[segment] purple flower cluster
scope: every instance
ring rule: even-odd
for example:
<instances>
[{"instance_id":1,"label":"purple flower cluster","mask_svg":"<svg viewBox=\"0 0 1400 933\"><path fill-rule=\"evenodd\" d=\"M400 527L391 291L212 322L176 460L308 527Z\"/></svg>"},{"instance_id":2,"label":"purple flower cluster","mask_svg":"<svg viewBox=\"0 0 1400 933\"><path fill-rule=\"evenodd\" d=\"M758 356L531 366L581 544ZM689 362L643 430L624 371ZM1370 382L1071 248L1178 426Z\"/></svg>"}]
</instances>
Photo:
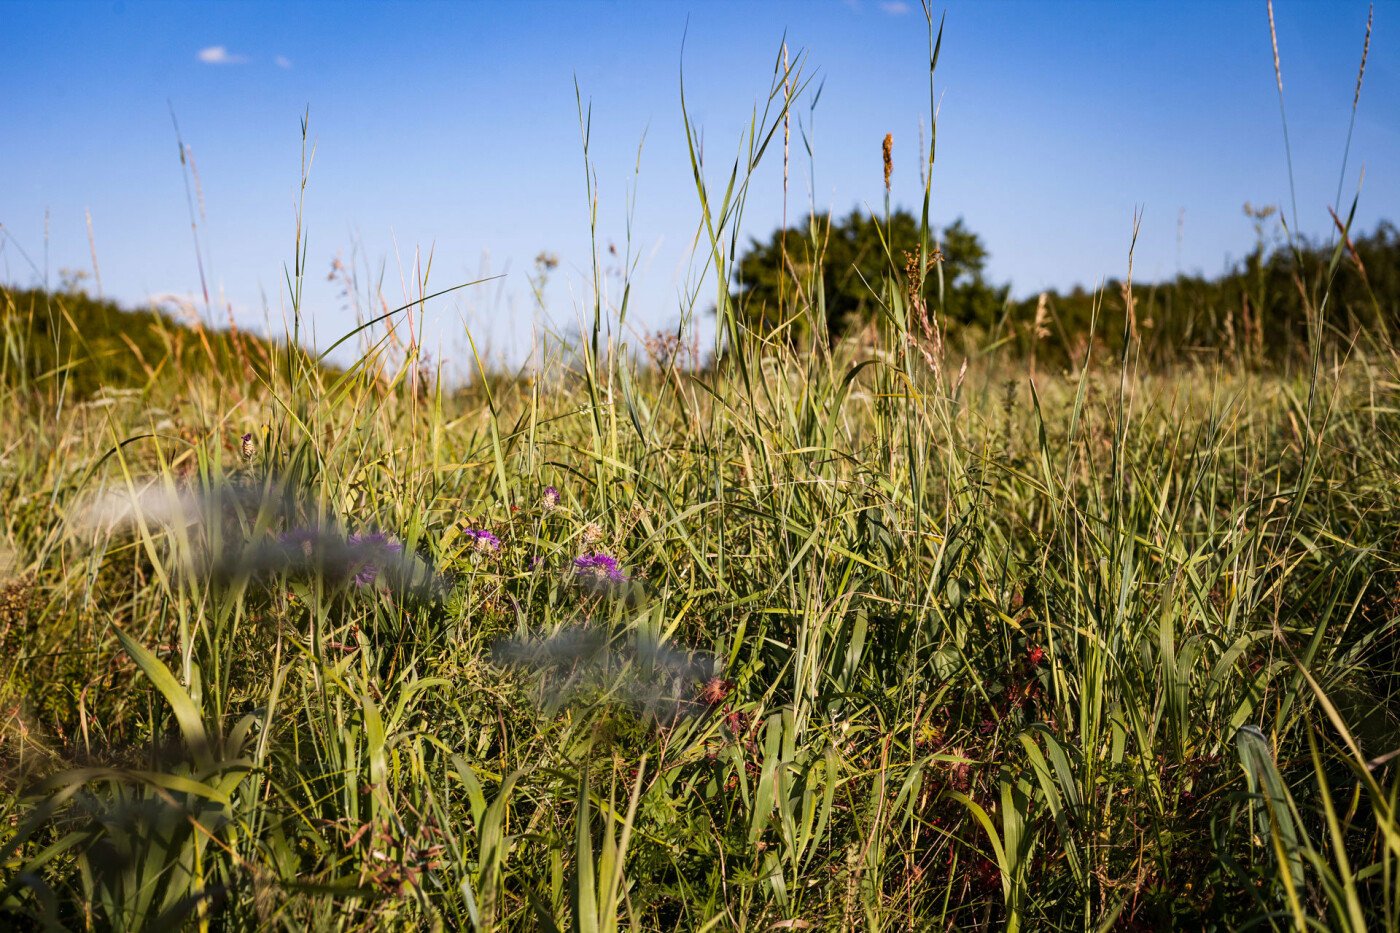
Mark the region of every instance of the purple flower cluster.
<instances>
[{"instance_id":1,"label":"purple flower cluster","mask_svg":"<svg viewBox=\"0 0 1400 933\"><path fill-rule=\"evenodd\" d=\"M630 578L620 569L615 557L599 552L579 556L573 561L575 575L583 581L594 584L619 584L625 582Z\"/></svg>"},{"instance_id":2,"label":"purple flower cluster","mask_svg":"<svg viewBox=\"0 0 1400 933\"><path fill-rule=\"evenodd\" d=\"M357 586L364 587L374 584L386 560L403 552L402 544L381 532L373 532L350 535L347 543L351 554L352 565L355 569L354 581Z\"/></svg>"},{"instance_id":3,"label":"purple flower cluster","mask_svg":"<svg viewBox=\"0 0 1400 933\"><path fill-rule=\"evenodd\" d=\"M561 495L555 486L549 486L544 489L542 500L542 506L545 511L551 511L559 506Z\"/></svg>"}]
</instances>

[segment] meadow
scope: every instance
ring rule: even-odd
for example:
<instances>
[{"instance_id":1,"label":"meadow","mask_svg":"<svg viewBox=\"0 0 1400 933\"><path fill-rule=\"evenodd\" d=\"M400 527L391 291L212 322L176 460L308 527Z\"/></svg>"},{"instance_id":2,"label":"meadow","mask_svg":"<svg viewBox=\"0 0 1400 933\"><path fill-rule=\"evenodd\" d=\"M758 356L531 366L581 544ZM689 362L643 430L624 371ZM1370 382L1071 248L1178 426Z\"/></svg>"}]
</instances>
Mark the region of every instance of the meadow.
<instances>
[{"instance_id":1,"label":"meadow","mask_svg":"<svg viewBox=\"0 0 1400 933\"><path fill-rule=\"evenodd\" d=\"M1100 295L1091 332L1067 364L1036 359L1041 320L1013 320L976 351L944 338L933 253L891 257L875 320L855 337L824 340L820 293L795 287L790 311L817 339L754 331L730 301L735 238L749 177L783 129L796 75L779 65L771 100L718 188L696 158L697 203L719 329L712 355L693 357L686 330L642 342L596 291L591 333L545 348L530 374L487 373L459 390L435 380L385 328L421 302L364 325L358 361L337 369L278 342L257 366L220 349L218 365L146 366L139 387L69 394L67 368L26 363L34 332L67 298L5 291L0 626L0 923L19 929L301 929L779 930L1393 928L1400 926L1400 482L1400 359L1383 328L1341 335L1329 327L1328 284L1347 259L1340 244L1321 267L1296 270L1310 316L1294 351L1266 364L1212 352L1144 366L1131 289ZM165 352L188 361L210 344L186 331L170 334Z\"/></svg>"}]
</instances>

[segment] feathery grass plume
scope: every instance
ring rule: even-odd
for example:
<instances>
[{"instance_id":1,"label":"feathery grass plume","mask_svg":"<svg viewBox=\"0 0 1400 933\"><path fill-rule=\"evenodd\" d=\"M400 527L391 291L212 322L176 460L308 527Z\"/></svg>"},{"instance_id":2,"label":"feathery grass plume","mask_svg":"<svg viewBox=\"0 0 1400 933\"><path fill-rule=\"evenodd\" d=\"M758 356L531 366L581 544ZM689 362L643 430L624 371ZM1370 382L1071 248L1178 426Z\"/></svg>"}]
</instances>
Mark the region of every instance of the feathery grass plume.
<instances>
[{"instance_id":1,"label":"feathery grass plume","mask_svg":"<svg viewBox=\"0 0 1400 933\"><path fill-rule=\"evenodd\" d=\"M1359 64L1348 126L1347 138L1344 147L1337 191L1335 199L1334 210L1340 208L1343 188L1346 178L1346 172L1364 78L1368 58L1374 18L1374 2L1368 6L1368 14L1363 42L1363 48ZM1347 236L1345 230L1342 236Z\"/></svg>"},{"instance_id":2,"label":"feathery grass plume","mask_svg":"<svg viewBox=\"0 0 1400 933\"><path fill-rule=\"evenodd\" d=\"M883 180L884 186L887 193L890 191L891 177L893 167L892 158L892 153L893 139L892 134L887 133L884 138L882 144Z\"/></svg>"},{"instance_id":3,"label":"feathery grass plume","mask_svg":"<svg viewBox=\"0 0 1400 933\"><path fill-rule=\"evenodd\" d=\"M1266 6L1269 25L1273 63L1278 93L1282 95L1283 91L1280 59L1272 0L1267 0Z\"/></svg>"},{"instance_id":4,"label":"feathery grass plume","mask_svg":"<svg viewBox=\"0 0 1400 933\"><path fill-rule=\"evenodd\" d=\"M1277 89L1288 172L1293 219L1290 231L1298 231L1300 222L1297 204L1296 187L1284 100L1279 48L1274 13L1273 0L1267 0L1266 4Z\"/></svg>"},{"instance_id":5,"label":"feathery grass plume","mask_svg":"<svg viewBox=\"0 0 1400 933\"><path fill-rule=\"evenodd\" d=\"M1048 294L1043 291L1038 294L1034 320L1032 326L1032 333L1036 340L1045 340L1051 335L1048 328L1049 318L1049 305Z\"/></svg>"},{"instance_id":6,"label":"feathery grass plume","mask_svg":"<svg viewBox=\"0 0 1400 933\"><path fill-rule=\"evenodd\" d=\"M1362 87L1372 33L1374 14L1374 2L1368 5L1368 15L1363 43L1363 50L1360 61L1355 88L1352 108L1355 110L1359 104L1359 100Z\"/></svg>"}]
</instances>

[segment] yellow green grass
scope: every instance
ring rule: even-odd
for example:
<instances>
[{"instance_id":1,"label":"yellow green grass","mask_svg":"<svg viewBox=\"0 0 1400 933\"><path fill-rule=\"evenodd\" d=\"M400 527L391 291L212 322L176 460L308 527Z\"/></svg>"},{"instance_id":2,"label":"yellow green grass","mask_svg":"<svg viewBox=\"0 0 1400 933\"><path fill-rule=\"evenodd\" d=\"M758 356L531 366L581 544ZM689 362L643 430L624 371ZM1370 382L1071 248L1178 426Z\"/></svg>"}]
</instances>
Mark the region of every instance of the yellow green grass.
<instances>
[{"instance_id":1,"label":"yellow green grass","mask_svg":"<svg viewBox=\"0 0 1400 933\"><path fill-rule=\"evenodd\" d=\"M0 587L0 921L22 929L891 929L1392 928L1400 924L1399 711L1400 371L1384 332L1343 341L1327 330L1326 268L1299 271L1322 285L1295 367L1259 369L1223 359L1142 370L1130 307L1105 294L1094 326L1122 336L1112 357L1080 353L1067 370L993 343L967 358L945 346L929 264L892 256L871 328L836 344L749 331L730 301L733 238L752 168L781 129L801 77L779 65L772 100L718 191L695 155L700 236L721 324L711 363L649 358L615 336L601 296L577 353L550 353L528 379L486 374L458 393L437 386L375 329L359 363L340 371L269 343L267 366L154 368L137 390L71 399L62 372L21 365L36 313L6 298ZM371 531L389 534L404 550L361 586L324 554ZM820 294L795 288L790 313L821 338Z\"/></svg>"}]
</instances>

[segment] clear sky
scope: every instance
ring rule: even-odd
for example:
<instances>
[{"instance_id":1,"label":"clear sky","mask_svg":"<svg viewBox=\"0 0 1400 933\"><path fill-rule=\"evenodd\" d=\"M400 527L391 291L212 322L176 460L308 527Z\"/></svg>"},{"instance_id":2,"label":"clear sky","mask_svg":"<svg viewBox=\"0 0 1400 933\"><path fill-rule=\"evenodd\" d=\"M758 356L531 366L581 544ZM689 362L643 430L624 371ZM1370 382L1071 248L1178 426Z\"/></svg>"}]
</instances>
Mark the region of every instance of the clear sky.
<instances>
[{"instance_id":1,"label":"clear sky","mask_svg":"<svg viewBox=\"0 0 1400 933\"><path fill-rule=\"evenodd\" d=\"M88 211L105 294L133 305L159 294L198 295L200 279L171 109L197 165L203 208L199 237L210 287L244 325L282 327L299 179L300 121L307 107L316 154L307 191L307 317L322 347L353 325L353 314L327 275L335 258L378 276L389 301L403 297L417 251L433 253L430 289L505 271L506 279L432 304L429 343L461 367L464 325L497 356L518 357L537 318L526 275L541 250L562 260L545 293L549 316L564 328L588 305L589 221L573 81L592 104L592 153L599 179L599 237L622 248L639 144L632 236L640 260L632 300L636 325L660 329L676 322L698 211L681 122L679 78L683 66L692 118L703 128L709 167L728 166L754 105L765 96L780 41L807 54L807 73L825 86L810 127L815 165L794 138L789 218L800 217L810 199L841 212L882 203L880 140L893 132L895 204L919 203L918 140L928 109L926 23L913 0L809 0L793 3L682 2L458 3L0 3L0 87L6 89L0 145L0 277L13 284L57 283L60 268L90 269ZM991 250L990 275L1022 295L1125 273L1134 209L1143 210L1134 271L1141 280L1220 268L1249 250L1254 235L1241 204L1291 203L1265 4L1260 2L950 2L936 90L940 104L933 212L940 225L962 214ZM1324 235L1336 195L1367 14L1366 2L1280 3L1276 14L1301 230ZM1364 167L1358 225L1400 217L1400 2L1379 2L1342 200L1348 206ZM766 237L782 219L781 152L771 153L745 213L748 233Z\"/></svg>"}]
</instances>

